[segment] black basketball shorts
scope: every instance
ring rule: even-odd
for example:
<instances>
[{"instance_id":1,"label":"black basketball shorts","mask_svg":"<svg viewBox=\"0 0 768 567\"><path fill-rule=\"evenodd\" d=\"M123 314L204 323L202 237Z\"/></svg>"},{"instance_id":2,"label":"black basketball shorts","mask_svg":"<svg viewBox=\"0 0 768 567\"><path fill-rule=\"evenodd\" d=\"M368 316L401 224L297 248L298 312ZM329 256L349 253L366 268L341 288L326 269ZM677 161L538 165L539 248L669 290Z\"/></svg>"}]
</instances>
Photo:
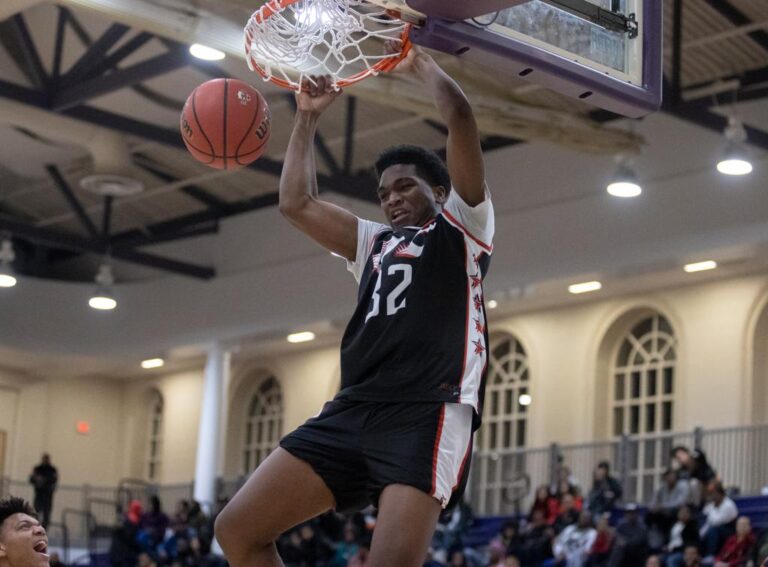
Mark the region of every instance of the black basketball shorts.
<instances>
[{"instance_id":1,"label":"black basketball shorts","mask_svg":"<svg viewBox=\"0 0 768 567\"><path fill-rule=\"evenodd\" d=\"M311 466L334 494L337 511L348 512L360 510L371 504L377 505L383 489L392 483L412 486L436 498L444 508L458 501L464 490L470 465L473 409L466 404L424 402L420 403L408 402L388 403L335 400L327 403L319 414L282 439L281 447Z\"/></svg>"}]
</instances>

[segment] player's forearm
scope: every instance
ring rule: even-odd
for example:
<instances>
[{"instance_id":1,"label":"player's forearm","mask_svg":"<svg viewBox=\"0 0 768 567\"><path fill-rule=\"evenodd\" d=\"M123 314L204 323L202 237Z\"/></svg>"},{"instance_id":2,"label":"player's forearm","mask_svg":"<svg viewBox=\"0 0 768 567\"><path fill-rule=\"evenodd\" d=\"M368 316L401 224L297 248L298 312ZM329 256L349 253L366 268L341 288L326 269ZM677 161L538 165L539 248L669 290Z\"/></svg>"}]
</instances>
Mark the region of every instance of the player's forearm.
<instances>
[{"instance_id":1,"label":"player's forearm","mask_svg":"<svg viewBox=\"0 0 768 567\"><path fill-rule=\"evenodd\" d=\"M443 120L449 128L465 128L469 122L474 128L474 118L471 106L460 86L444 71L440 67L431 56L425 53L420 53L414 63L414 69L416 73L424 82L433 98L435 105Z\"/></svg>"},{"instance_id":2,"label":"player's forearm","mask_svg":"<svg viewBox=\"0 0 768 567\"><path fill-rule=\"evenodd\" d=\"M296 115L294 126L285 157L279 188L279 205L282 213L288 215L297 210L302 208L306 201L317 195L317 181L314 154L314 140L319 115L312 113L299 111Z\"/></svg>"}]
</instances>

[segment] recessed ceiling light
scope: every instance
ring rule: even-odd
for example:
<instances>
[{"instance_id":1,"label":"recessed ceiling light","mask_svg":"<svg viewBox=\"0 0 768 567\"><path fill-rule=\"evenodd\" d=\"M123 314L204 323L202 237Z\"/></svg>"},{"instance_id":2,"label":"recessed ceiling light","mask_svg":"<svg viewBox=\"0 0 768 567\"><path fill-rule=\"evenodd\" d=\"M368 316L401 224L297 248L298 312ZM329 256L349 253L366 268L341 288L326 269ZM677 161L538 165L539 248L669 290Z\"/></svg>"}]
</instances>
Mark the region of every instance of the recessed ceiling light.
<instances>
[{"instance_id":1,"label":"recessed ceiling light","mask_svg":"<svg viewBox=\"0 0 768 567\"><path fill-rule=\"evenodd\" d=\"M89 298L89 306L94 309L107 311L108 310L112 310L116 308L117 304L116 300L111 297L107 295L97 295Z\"/></svg>"},{"instance_id":2,"label":"recessed ceiling light","mask_svg":"<svg viewBox=\"0 0 768 567\"><path fill-rule=\"evenodd\" d=\"M14 287L17 283L17 279L13 275L6 273L0 273L0 288L9 288Z\"/></svg>"},{"instance_id":3,"label":"recessed ceiling light","mask_svg":"<svg viewBox=\"0 0 768 567\"><path fill-rule=\"evenodd\" d=\"M531 405L532 401L532 397L528 394L521 394L518 399L519 404L522 406L527 406Z\"/></svg>"},{"instance_id":4,"label":"recessed ceiling light","mask_svg":"<svg viewBox=\"0 0 768 567\"><path fill-rule=\"evenodd\" d=\"M291 343L300 343L307 342L311 341L315 339L315 334L312 332L300 332L298 333L291 334L287 336L287 341Z\"/></svg>"},{"instance_id":5,"label":"recessed ceiling light","mask_svg":"<svg viewBox=\"0 0 768 567\"><path fill-rule=\"evenodd\" d=\"M568 291L573 294L578 294L591 292L599 290L602 288L602 284L597 281L591 281L582 283L570 285L568 288Z\"/></svg>"},{"instance_id":6,"label":"recessed ceiling light","mask_svg":"<svg viewBox=\"0 0 768 567\"><path fill-rule=\"evenodd\" d=\"M684 270L689 273L710 270L717 268L717 263L714 261L701 261L703 262L691 263L684 266Z\"/></svg>"},{"instance_id":7,"label":"recessed ceiling light","mask_svg":"<svg viewBox=\"0 0 768 567\"><path fill-rule=\"evenodd\" d=\"M490 309L494 309L498 307L498 302L495 300L489 300L487 303L487 308Z\"/></svg>"},{"instance_id":8,"label":"recessed ceiling light","mask_svg":"<svg viewBox=\"0 0 768 567\"><path fill-rule=\"evenodd\" d=\"M207 61L216 61L223 60L226 56L225 52L200 44L194 44L189 48L189 52L196 58Z\"/></svg>"},{"instance_id":9,"label":"recessed ceiling light","mask_svg":"<svg viewBox=\"0 0 768 567\"><path fill-rule=\"evenodd\" d=\"M141 367L144 369L150 369L159 368L164 366L165 362L162 358L155 358L151 359L148 359L141 362Z\"/></svg>"}]
</instances>

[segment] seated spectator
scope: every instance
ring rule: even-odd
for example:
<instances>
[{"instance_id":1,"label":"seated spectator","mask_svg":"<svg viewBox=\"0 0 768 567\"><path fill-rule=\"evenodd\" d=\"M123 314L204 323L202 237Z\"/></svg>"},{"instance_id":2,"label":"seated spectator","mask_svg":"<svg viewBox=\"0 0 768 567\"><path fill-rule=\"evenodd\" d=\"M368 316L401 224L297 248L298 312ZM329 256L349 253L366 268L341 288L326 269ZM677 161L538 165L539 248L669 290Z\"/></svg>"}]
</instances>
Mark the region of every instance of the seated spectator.
<instances>
[{"instance_id":1,"label":"seated spectator","mask_svg":"<svg viewBox=\"0 0 768 567\"><path fill-rule=\"evenodd\" d=\"M695 546L689 546L685 548L683 556L683 567L701 567L701 558L699 552L699 548Z\"/></svg>"},{"instance_id":2,"label":"seated spectator","mask_svg":"<svg viewBox=\"0 0 768 567\"><path fill-rule=\"evenodd\" d=\"M579 518L579 511L576 506L575 500L572 494L566 493L561 497L560 509L559 513L553 525L554 531L558 534L563 531L566 527L576 523Z\"/></svg>"},{"instance_id":3,"label":"seated spectator","mask_svg":"<svg viewBox=\"0 0 768 567\"><path fill-rule=\"evenodd\" d=\"M462 550L456 549L451 552L450 555L449 564L448 562L449 567L469 567L469 564Z\"/></svg>"},{"instance_id":4,"label":"seated spectator","mask_svg":"<svg viewBox=\"0 0 768 567\"><path fill-rule=\"evenodd\" d=\"M672 468L676 468L679 474L679 478L689 483L690 494L689 495L689 502L697 507L701 505L704 488L711 482L717 479L717 474L708 462L704 451L697 449L690 451L687 447L679 446L672 449L672 455L673 459Z\"/></svg>"},{"instance_id":5,"label":"seated spectator","mask_svg":"<svg viewBox=\"0 0 768 567\"><path fill-rule=\"evenodd\" d=\"M599 517L597 525L597 533L595 541L590 551L587 565L590 567L604 567L608 562L613 543L614 537L613 529L611 528L609 523L610 515L606 513Z\"/></svg>"},{"instance_id":6,"label":"seated spectator","mask_svg":"<svg viewBox=\"0 0 768 567\"><path fill-rule=\"evenodd\" d=\"M637 504L629 503L624 506L625 515L616 528L616 540L608 563L608 567L633 567L644 564L648 555L648 533L644 524L640 519Z\"/></svg>"},{"instance_id":7,"label":"seated spectator","mask_svg":"<svg viewBox=\"0 0 768 567\"><path fill-rule=\"evenodd\" d=\"M531 522L536 511L541 511L544 516L545 520L548 525L552 525L555 521L559 512L559 502L557 498L551 494L547 485L542 485L537 488L535 498L528 517L529 522Z\"/></svg>"},{"instance_id":8,"label":"seated spectator","mask_svg":"<svg viewBox=\"0 0 768 567\"><path fill-rule=\"evenodd\" d=\"M597 465L593 477L593 484L588 496L588 508L594 517L611 512L615 504L621 499L622 493L622 488L619 482L615 478L610 476L610 466L608 462L604 461Z\"/></svg>"},{"instance_id":9,"label":"seated spectator","mask_svg":"<svg viewBox=\"0 0 768 567\"><path fill-rule=\"evenodd\" d=\"M357 531L354 525L350 523L344 528L343 542L336 544L333 559L329 562L330 567L346 567L350 559L358 553L359 548Z\"/></svg>"},{"instance_id":10,"label":"seated spectator","mask_svg":"<svg viewBox=\"0 0 768 567\"><path fill-rule=\"evenodd\" d=\"M151 496L150 503L150 510L144 513L141 518L138 539L143 551L154 554L156 549L163 541L165 537L165 533L170 521L167 515L163 512L161 502L158 496Z\"/></svg>"},{"instance_id":11,"label":"seated spectator","mask_svg":"<svg viewBox=\"0 0 768 567\"><path fill-rule=\"evenodd\" d=\"M554 537L554 529L546 523L544 513L540 510L536 510L533 514L531 520L523 534L523 547L521 558L524 565L538 565L545 560L552 557L552 541Z\"/></svg>"},{"instance_id":12,"label":"seated spectator","mask_svg":"<svg viewBox=\"0 0 768 567\"><path fill-rule=\"evenodd\" d=\"M368 563L368 559L370 551L368 547L361 545L358 550L357 554L351 558L347 566L348 567L366 567ZM311 562L308 566L316 567L320 567L320 565L316 565Z\"/></svg>"},{"instance_id":13,"label":"seated spectator","mask_svg":"<svg viewBox=\"0 0 768 567\"><path fill-rule=\"evenodd\" d=\"M435 559L434 555L435 551L434 548L430 547L427 552L426 558L422 567L445 567L445 565L436 559Z\"/></svg>"},{"instance_id":14,"label":"seated spectator","mask_svg":"<svg viewBox=\"0 0 768 567\"><path fill-rule=\"evenodd\" d=\"M590 551L596 539L596 531L593 525L592 516L589 511L585 510L580 513L577 524L569 525L556 537L553 545L554 565L568 567L583 567L586 563Z\"/></svg>"},{"instance_id":15,"label":"seated spectator","mask_svg":"<svg viewBox=\"0 0 768 567\"><path fill-rule=\"evenodd\" d=\"M559 512L562 512L562 500L565 495L570 495L572 496L575 509L579 512L583 509L583 499L579 487L576 485L571 484L566 480L561 480L558 486L557 496L561 504Z\"/></svg>"},{"instance_id":16,"label":"seated spectator","mask_svg":"<svg viewBox=\"0 0 768 567\"><path fill-rule=\"evenodd\" d=\"M653 555L649 556L646 562L645 567L662 567L661 560L659 556L657 555Z\"/></svg>"},{"instance_id":17,"label":"seated spectator","mask_svg":"<svg viewBox=\"0 0 768 567\"><path fill-rule=\"evenodd\" d=\"M501 560L508 554L517 555L521 553L523 543L518 531L517 524L513 521L507 521L502 526L501 533L492 539L490 543L490 547L497 546L504 550Z\"/></svg>"},{"instance_id":18,"label":"seated spectator","mask_svg":"<svg viewBox=\"0 0 768 567\"><path fill-rule=\"evenodd\" d=\"M715 567L744 567L750 560L755 547L756 539L751 527L750 521L748 517L742 516L737 520L736 529L736 533L727 540L724 546L720 551L717 556L714 563Z\"/></svg>"},{"instance_id":19,"label":"seated spectator","mask_svg":"<svg viewBox=\"0 0 768 567\"><path fill-rule=\"evenodd\" d=\"M686 505L679 508L677 521L673 526L670 533L669 542L665 549L668 554L666 558L666 567L680 567L683 563L683 557L685 548L693 546L698 548L700 544L700 540L698 522L696 518L693 514L690 506Z\"/></svg>"},{"instance_id":20,"label":"seated spectator","mask_svg":"<svg viewBox=\"0 0 768 567\"><path fill-rule=\"evenodd\" d=\"M308 522L299 527L301 561L307 565L318 566L325 565L325 562L329 560L333 554L333 551L325 540L317 534L312 524Z\"/></svg>"},{"instance_id":21,"label":"seated spectator","mask_svg":"<svg viewBox=\"0 0 768 567\"><path fill-rule=\"evenodd\" d=\"M495 539L490 543L488 551L489 557L487 567L504 567L504 564L506 556L506 549L499 539Z\"/></svg>"},{"instance_id":22,"label":"seated spectator","mask_svg":"<svg viewBox=\"0 0 768 567\"><path fill-rule=\"evenodd\" d=\"M112 567L135 567L141 549L138 543L139 528L142 514L142 506L141 502L137 500L131 501L120 525L113 531L109 554L110 560Z\"/></svg>"},{"instance_id":23,"label":"seated spectator","mask_svg":"<svg viewBox=\"0 0 768 567\"><path fill-rule=\"evenodd\" d=\"M689 501L689 486L686 481L679 479L677 471L671 468L666 470L663 476L663 481L649 505L648 513L646 515L646 523L652 533L658 534L659 545L651 544L655 548L660 548L667 543L666 540L677 517L679 509Z\"/></svg>"},{"instance_id":24,"label":"seated spectator","mask_svg":"<svg viewBox=\"0 0 768 567\"><path fill-rule=\"evenodd\" d=\"M723 485L719 482L713 482L708 488L708 502L703 510L706 520L700 531L703 543L703 552L706 560L715 556L729 537L734 533L735 523L738 516L738 510L734 501L727 496Z\"/></svg>"},{"instance_id":25,"label":"seated spectator","mask_svg":"<svg viewBox=\"0 0 768 567\"><path fill-rule=\"evenodd\" d=\"M504 563L504 567L521 567L521 564L518 558L514 555L508 555L505 559Z\"/></svg>"}]
</instances>

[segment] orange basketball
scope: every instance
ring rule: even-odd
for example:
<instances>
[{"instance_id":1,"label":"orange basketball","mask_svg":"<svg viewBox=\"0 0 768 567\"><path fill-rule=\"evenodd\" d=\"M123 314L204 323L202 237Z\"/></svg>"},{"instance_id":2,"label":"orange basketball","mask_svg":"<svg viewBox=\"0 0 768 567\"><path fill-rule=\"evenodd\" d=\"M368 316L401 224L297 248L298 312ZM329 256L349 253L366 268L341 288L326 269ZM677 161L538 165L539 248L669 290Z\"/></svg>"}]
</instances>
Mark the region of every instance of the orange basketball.
<instances>
[{"instance_id":1,"label":"orange basketball","mask_svg":"<svg viewBox=\"0 0 768 567\"><path fill-rule=\"evenodd\" d=\"M262 155L270 135L270 114L267 103L261 94L247 83L234 79L216 79L207 82L196 88L186 101L181 117L181 131L186 147L197 160L215 169L235 169L248 165Z\"/></svg>"}]
</instances>

